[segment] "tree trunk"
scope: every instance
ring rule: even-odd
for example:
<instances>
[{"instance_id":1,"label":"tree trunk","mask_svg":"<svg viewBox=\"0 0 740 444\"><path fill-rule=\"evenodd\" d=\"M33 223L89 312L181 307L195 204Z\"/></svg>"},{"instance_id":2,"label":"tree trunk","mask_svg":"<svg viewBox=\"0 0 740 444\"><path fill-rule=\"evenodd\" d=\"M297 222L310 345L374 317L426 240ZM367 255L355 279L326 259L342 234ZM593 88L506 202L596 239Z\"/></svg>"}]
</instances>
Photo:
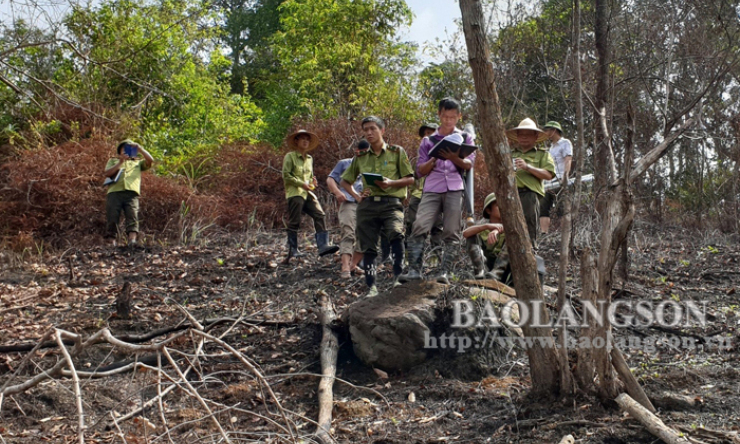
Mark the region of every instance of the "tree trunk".
<instances>
[{"instance_id":1,"label":"tree trunk","mask_svg":"<svg viewBox=\"0 0 740 444\"><path fill-rule=\"evenodd\" d=\"M501 114L493 70L490 60L481 4L479 0L460 0L464 33L477 96L478 115L480 116L481 138L487 166L497 195L507 238L507 244L516 291L520 300L537 313L530 313L530 316L538 316L544 325L550 319L543 301L535 260L515 182L511 152L505 136L505 129ZM562 368L554 348L545 348L537 344L527 350L529 359L533 395L557 395L560 391L561 372L570 372L568 367ZM534 327L528 322L522 329L526 337L552 337L552 329L544 327Z\"/></svg>"}]
</instances>

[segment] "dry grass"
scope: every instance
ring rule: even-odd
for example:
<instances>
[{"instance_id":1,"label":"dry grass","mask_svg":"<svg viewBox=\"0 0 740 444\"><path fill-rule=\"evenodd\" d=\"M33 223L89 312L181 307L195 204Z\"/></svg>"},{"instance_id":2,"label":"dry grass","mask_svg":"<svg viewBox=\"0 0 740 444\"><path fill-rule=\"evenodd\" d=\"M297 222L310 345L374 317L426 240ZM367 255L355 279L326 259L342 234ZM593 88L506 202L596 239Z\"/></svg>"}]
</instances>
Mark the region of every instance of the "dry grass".
<instances>
[{"instance_id":1,"label":"dry grass","mask_svg":"<svg viewBox=\"0 0 740 444\"><path fill-rule=\"evenodd\" d=\"M7 247L30 248L37 242L58 246L95 244L101 242L104 231L105 190L102 186L102 170L113 152L117 139L97 131L91 137L77 141L70 136L56 145L34 149L14 150L0 169L0 217L4 222L0 230ZM158 239L187 240L211 228L239 232L253 228L281 229L284 225L285 203L281 172L283 158L288 149L284 146L277 150L266 146L228 145L202 159L193 159L194 163L201 165L205 173L196 181L175 175L160 176L145 172L142 183L141 224L143 233ZM318 196L333 221L334 200L325 184L326 178L338 160L352 155L352 146L362 137L359 121L329 120L300 126L316 133L323 142L313 153L315 173L319 180ZM414 164L419 141L412 131L390 127L386 133L387 142L405 147ZM476 164L476 201L479 206L491 187L483 159L480 155Z\"/></svg>"}]
</instances>

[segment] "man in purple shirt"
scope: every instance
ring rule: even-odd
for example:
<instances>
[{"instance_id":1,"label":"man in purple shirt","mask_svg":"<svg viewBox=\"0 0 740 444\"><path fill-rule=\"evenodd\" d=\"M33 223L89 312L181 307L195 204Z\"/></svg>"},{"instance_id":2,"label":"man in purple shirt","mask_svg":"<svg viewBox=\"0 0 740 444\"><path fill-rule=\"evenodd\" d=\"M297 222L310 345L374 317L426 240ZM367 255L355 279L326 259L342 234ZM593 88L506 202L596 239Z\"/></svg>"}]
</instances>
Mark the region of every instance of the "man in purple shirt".
<instances>
[{"instance_id":1,"label":"man in purple shirt","mask_svg":"<svg viewBox=\"0 0 740 444\"><path fill-rule=\"evenodd\" d=\"M458 154L446 150L441 153L439 158L429 156L430 149L444 138L454 134L467 144L472 144L472 139L469 135L465 136L456 126L462 116L460 103L451 97L440 100L438 111L440 126L434 134L423 139L420 146L417 164L417 177L426 177L421 201L408 243L409 272L400 277L404 281L421 279L424 242L440 212L444 213L442 238L445 244L437 282L449 283L448 276L452 253L459 247L461 239L462 209L464 186L463 172L471 169L475 160L475 152L463 159Z\"/></svg>"}]
</instances>

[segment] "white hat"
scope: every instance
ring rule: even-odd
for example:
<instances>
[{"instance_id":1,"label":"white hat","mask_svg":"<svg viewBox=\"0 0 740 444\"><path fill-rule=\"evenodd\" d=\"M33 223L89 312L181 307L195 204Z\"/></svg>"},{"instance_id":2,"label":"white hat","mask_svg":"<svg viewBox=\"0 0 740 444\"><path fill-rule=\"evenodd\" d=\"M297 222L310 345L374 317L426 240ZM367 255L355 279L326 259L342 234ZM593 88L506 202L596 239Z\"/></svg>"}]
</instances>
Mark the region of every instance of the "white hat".
<instances>
[{"instance_id":1,"label":"white hat","mask_svg":"<svg viewBox=\"0 0 740 444\"><path fill-rule=\"evenodd\" d=\"M540 133L537 138L536 143L542 142L546 140L548 136L545 132L541 130L533 120L529 118L525 118L525 119L521 121L517 127L506 131L506 135L508 139L512 141L517 143L519 142L518 137L517 130L531 130Z\"/></svg>"}]
</instances>

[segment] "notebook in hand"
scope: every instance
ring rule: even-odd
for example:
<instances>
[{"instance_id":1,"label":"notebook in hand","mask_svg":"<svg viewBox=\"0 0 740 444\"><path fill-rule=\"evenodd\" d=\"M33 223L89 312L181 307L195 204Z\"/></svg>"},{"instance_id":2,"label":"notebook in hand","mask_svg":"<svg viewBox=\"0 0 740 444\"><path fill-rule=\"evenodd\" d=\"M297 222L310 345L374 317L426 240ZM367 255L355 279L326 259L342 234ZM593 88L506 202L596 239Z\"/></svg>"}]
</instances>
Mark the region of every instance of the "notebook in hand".
<instances>
[{"instance_id":1,"label":"notebook in hand","mask_svg":"<svg viewBox=\"0 0 740 444\"><path fill-rule=\"evenodd\" d=\"M362 175L368 187L369 186L375 186L376 181L383 181L384 179L382 175L373 173L362 173Z\"/></svg>"},{"instance_id":2,"label":"notebook in hand","mask_svg":"<svg viewBox=\"0 0 740 444\"><path fill-rule=\"evenodd\" d=\"M124 146L124 152L127 156L131 158L135 158L138 154L138 146L128 144Z\"/></svg>"},{"instance_id":3,"label":"notebook in hand","mask_svg":"<svg viewBox=\"0 0 740 444\"><path fill-rule=\"evenodd\" d=\"M440 154L441 151L448 150L454 153L457 153L460 158L466 158L478 148L477 146L465 144L461 139L463 138L456 134L446 137L436 144L429 152L429 157L435 157L440 159L444 159Z\"/></svg>"},{"instance_id":4,"label":"notebook in hand","mask_svg":"<svg viewBox=\"0 0 740 444\"><path fill-rule=\"evenodd\" d=\"M120 168L116 174L114 176L106 178L102 186L106 186L111 185L115 183L119 180L122 175L123 172L123 168Z\"/></svg>"}]
</instances>

